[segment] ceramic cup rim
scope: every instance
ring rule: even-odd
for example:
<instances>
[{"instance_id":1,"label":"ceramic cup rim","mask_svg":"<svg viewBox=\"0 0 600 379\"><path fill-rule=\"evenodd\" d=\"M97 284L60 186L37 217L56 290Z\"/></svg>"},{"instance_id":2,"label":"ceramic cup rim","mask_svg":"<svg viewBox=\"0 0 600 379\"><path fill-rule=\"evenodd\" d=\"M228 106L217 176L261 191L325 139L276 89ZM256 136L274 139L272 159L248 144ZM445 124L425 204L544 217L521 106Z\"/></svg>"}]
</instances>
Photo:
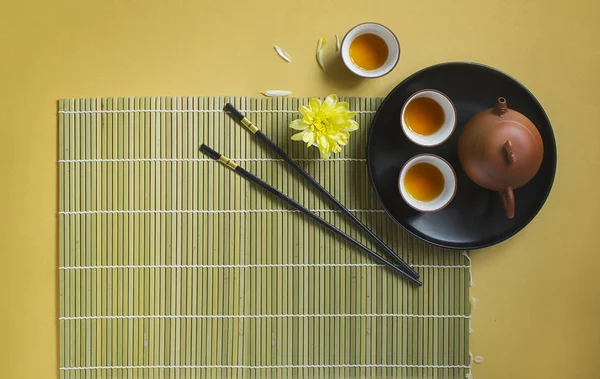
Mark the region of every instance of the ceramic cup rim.
<instances>
[{"instance_id":1,"label":"ceramic cup rim","mask_svg":"<svg viewBox=\"0 0 600 379\"><path fill-rule=\"evenodd\" d=\"M391 29L377 22L365 22L356 25L349 30L343 37L340 47L340 55L345 66L354 74L361 77L371 79L383 77L395 69L399 61L401 54L401 47L398 39ZM363 27L368 26L373 27L383 34L388 34L393 38L394 44L397 49L397 54L393 57L394 61L392 65L388 69L384 70L377 69L375 70L364 70L353 63L348 54L344 53L349 49L349 44L358 36L369 33L367 31L358 33L350 38L357 28ZM391 46L385 41L389 51Z\"/></svg>"},{"instance_id":2,"label":"ceramic cup rim","mask_svg":"<svg viewBox=\"0 0 600 379\"><path fill-rule=\"evenodd\" d=\"M408 206L417 211L424 213L429 213L436 212L442 210L448 206L453 200L456 195L458 185L456 172L453 166L445 159L438 155L429 153L423 153L414 156L404 163L401 169L397 179L398 191L403 200ZM423 157L430 157L434 159L439 161L450 169L454 178L454 185L451 196L449 197L447 201L443 203L438 207L434 209L425 209L419 208L413 205L410 200L406 198L404 193L402 190L402 177L404 172L410 167L412 162Z\"/></svg>"},{"instance_id":3,"label":"ceramic cup rim","mask_svg":"<svg viewBox=\"0 0 600 379\"><path fill-rule=\"evenodd\" d=\"M402 107L400 114L400 120L403 133L410 141L417 145L425 147L433 147L441 145L449 139L454 133L457 123L457 111L455 105L448 95L439 90L430 88L426 88L415 92L406 100ZM442 140L435 143L422 143L414 139L411 133L418 134L414 132L409 131L404 119L404 114L407 106L411 102L419 95L428 92L432 92L441 95L448 103L451 106L454 120L451 127L445 129L447 130ZM421 136L427 140L434 135L429 136ZM432 99L435 101L439 104L438 100Z\"/></svg>"}]
</instances>

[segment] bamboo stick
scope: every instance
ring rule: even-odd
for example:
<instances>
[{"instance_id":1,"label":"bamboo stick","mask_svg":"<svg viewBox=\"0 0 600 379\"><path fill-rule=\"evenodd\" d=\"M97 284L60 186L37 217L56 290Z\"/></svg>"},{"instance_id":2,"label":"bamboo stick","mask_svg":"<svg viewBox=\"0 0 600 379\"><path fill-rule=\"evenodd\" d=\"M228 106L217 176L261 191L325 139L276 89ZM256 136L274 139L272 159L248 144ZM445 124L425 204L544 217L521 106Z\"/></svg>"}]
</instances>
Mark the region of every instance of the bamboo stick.
<instances>
[{"instance_id":1,"label":"bamboo stick","mask_svg":"<svg viewBox=\"0 0 600 379\"><path fill-rule=\"evenodd\" d=\"M74 216L68 215L66 218L66 225L65 229L66 233L65 240L66 244L65 261L65 266L71 266L72 262L74 239ZM73 366L72 354L74 337L73 328L74 323L67 320L65 330L65 339L67 342L67 346L65 350L66 366ZM69 167L67 175L68 177L65 189L67 192L67 210L70 211L74 210L74 197L76 196L73 189L74 179L74 171L72 167ZM68 143L67 154L67 159L73 159L74 155L74 144L75 140L74 133L74 115L70 115L68 122L67 131L66 129ZM74 292L74 287L72 281L72 273L68 272L65 276L65 285L70 296L67 297L66 310L66 314L70 316L72 313L72 304L76 295ZM74 110L74 101L69 99L66 105L67 110ZM67 375L68 379L72 377L71 372Z\"/></svg>"},{"instance_id":2,"label":"bamboo stick","mask_svg":"<svg viewBox=\"0 0 600 379\"><path fill-rule=\"evenodd\" d=\"M125 220L127 215L122 214L116 216L116 229L114 233L115 247L114 252L115 264L119 265L123 265L124 257L125 234L126 227ZM122 280L123 270L119 269L113 269L113 307L113 314L119 315L123 314L122 302L123 296L123 282ZM124 320L118 319L113 322L113 331L112 338L113 350L112 365L122 366L121 356L122 358L122 327ZM124 206L126 187L125 179L125 163L116 163L116 177L117 191L115 195L116 205L116 209L125 209ZM118 113L114 115L115 121L115 132L117 136L116 157L120 159L124 157L124 146L125 142L124 137L123 113ZM117 110L124 110L123 98L115 98L113 101ZM112 370L116 376L121 376L122 369Z\"/></svg>"},{"instance_id":3,"label":"bamboo stick","mask_svg":"<svg viewBox=\"0 0 600 379\"><path fill-rule=\"evenodd\" d=\"M154 236L152 243L152 248L155 264L164 264L163 256L164 252L162 241L163 237L163 214L154 214L152 227ZM163 203L161 187L164 182L162 177L163 173L163 162L155 162L152 172L151 183L153 183L151 196L152 202L152 209L160 210L163 209ZM150 141L151 145L152 155L155 158L161 158L163 153L161 147L161 140L163 142L161 117L160 113L152 112L150 126L152 137ZM154 366L161 366L165 364L164 358L165 354L164 341L165 319L155 320L154 336L155 352ZM165 297L163 292L164 286L164 274L160 269L155 272L154 292L155 304L155 314L159 315L163 315L165 311L164 303ZM155 96L147 100L147 104L152 111L159 108L159 101ZM164 370L160 368L154 370L154 378L159 378L164 377Z\"/></svg>"},{"instance_id":4,"label":"bamboo stick","mask_svg":"<svg viewBox=\"0 0 600 379\"><path fill-rule=\"evenodd\" d=\"M197 247L200 243L198 230L197 215L192 215L189 219L188 248L188 263L195 265L199 263L198 258L200 251ZM195 162L188 163L188 209L198 209L196 200L197 186L198 179L197 174L198 168ZM195 126L197 123L197 113L192 112L187 115L189 144L188 147L188 158L197 158L195 146L198 142L197 128ZM198 295L197 286L197 270L190 271L189 282L190 289L188 293L191 298L188 307L188 314L197 314ZM196 319L191 319L188 331L190 339L190 350L188 356L188 363L194 366L199 364L196 359L197 347L197 330ZM188 97L188 109L193 110L197 110L197 99L194 97ZM197 369L189 369L189 377L193 379L197 377Z\"/></svg>"},{"instance_id":5,"label":"bamboo stick","mask_svg":"<svg viewBox=\"0 0 600 379\"><path fill-rule=\"evenodd\" d=\"M68 255L68 265L75 265L75 256L77 253L77 248L76 244L77 238L77 226L78 218L75 216L70 219L69 226L70 227L69 236L70 241ZM76 169L71 167L69 183L71 197L69 206L70 210L78 210L78 201ZM69 289L72 296L70 297L68 314L71 315L75 313L75 306L78 296L76 291L77 285L75 281L76 272L69 272ZM77 117L75 116L71 118L70 133L70 154L72 159L77 158L77 152L78 142L76 125ZM76 322L69 322L69 335L71 347L69 351L69 366L76 366L75 355L77 350L73 348L76 340ZM75 110L75 100L70 100L70 109Z\"/></svg>"},{"instance_id":6,"label":"bamboo stick","mask_svg":"<svg viewBox=\"0 0 600 379\"><path fill-rule=\"evenodd\" d=\"M226 272L222 269L218 269L216 273L216 287L212 290L217 304L215 310L217 314L226 314L226 306L228 299L228 283L226 279ZM217 251L217 255L216 259L219 264L225 264L226 255L230 252L229 245L229 237L232 232L229 226L229 215L222 214L219 221L220 229L219 248ZM215 320L217 339L215 355L213 360L216 364L220 364L225 353L226 347L225 340L227 332L226 327L226 320ZM232 194L229 196L219 196L219 209L230 209L229 202ZM214 125L223 125L224 120L221 114L213 114L213 121ZM228 136L226 139L220 127L217 134L218 140L225 145L230 139ZM230 180L231 176L224 176L223 179L226 188L231 188ZM223 96L216 99L215 107L222 107L224 104ZM218 369L216 373L218 377L224 377L226 369Z\"/></svg>"},{"instance_id":7,"label":"bamboo stick","mask_svg":"<svg viewBox=\"0 0 600 379\"><path fill-rule=\"evenodd\" d=\"M207 214L204 218L204 240L205 248L204 255L206 264L212 264L212 249L214 248L212 240L213 236L213 215ZM200 340L204 342L203 347L202 355L200 360L201 364L207 365L211 363L210 358L211 348L210 329L209 329L211 321L207 319L203 319L201 323L202 336ZM202 189L205 194L202 209L213 209L213 193L210 185L207 189L206 183L214 182L213 171L213 166L205 166L205 172ZM203 140L212 140L212 126L210 123L210 114L204 112L203 117ZM207 270L202 272L202 290L206 295L210 289L209 286L212 281L212 270ZM200 314L209 314L210 310L210 297L204 295ZM210 106L208 97L202 97L202 110L209 109ZM210 377L211 372L208 368L207 370L203 370L204 378Z\"/></svg>"},{"instance_id":8,"label":"bamboo stick","mask_svg":"<svg viewBox=\"0 0 600 379\"><path fill-rule=\"evenodd\" d=\"M61 99L58 103L59 119L59 160L67 159L66 152L66 136L65 129L68 124L67 116L60 112L65 112L65 101ZM65 266L66 248L65 234L66 228L66 219L68 216L59 213L59 265ZM65 165L59 165L59 185L61 189L59 196L59 212L66 211L66 203L65 192L67 180L67 174ZM65 270L59 270L59 315L64 316L66 310L65 303L68 298L68 292L65 286ZM60 342L59 361L60 367L67 367L65 353L67 346L65 335L66 321L59 321L59 334ZM61 379L65 378L67 375L65 371L61 371L60 374Z\"/></svg>"},{"instance_id":9,"label":"bamboo stick","mask_svg":"<svg viewBox=\"0 0 600 379\"><path fill-rule=\"evenodd\" d=\"M191 235L191 220L192 216L188 214L181 215L180 254L179 264L190 264L192 256L189 236ZM181 314L191 314L191 276L192 270L185 269L181 269L180 274L180 278ZM177 116L177 121L181 131L179 135L180 153L182 158L189 158L189 153L192 141L190 131L188 128L188 121L189 113L185 114L181 113ZM180 209L186 210L190 209L189 172L190 164L186 162L181 162L179 169L180 179L181 184L180 189ZM189 364L190 360L191 340L191 320L187 319L182 321L180 332L180 345L182 349L179 362L181 364ZM178 109L184 110L188 110L188 98L177 99L178 105ZM187 378L192 378L192 370L187 368L181 371L181 376Z\"/></svg>"},{"instance_id":10,"label":"bamboo stick","mask_svg":"<svg viewBox=\"0 0 600 379\"><path fill-rule=\"evenodd\" d=\"M236 228L236 222L239 215L231 214L227 217L228 228L231 232L228 236L228 248L229 254L224 254L223 258L224 264L233 264L238 258L239 251L238 238L239 228ZM226 298L223 311L226 314L236 314L237 297L235 293L237 270L224 270L224 280L227 285ZM235 320L224 320L225 327L224 340L224 349L220 363L234 362L234 346L236 342L234 338ZM239 154L236 141L235 135L231 135L230 130L227 130L224 115L221 113L219 122L222 126L223 134L230 136L225 145L228 146L227 150ZM228 209L239 209L238 199L240 195L236 190L236 177L230 177L230 187L232 191L231 195L228 199ZM234 369L225 369L222 374L226 377L231 377ZM223 99L224 102L234 101L228 97Z\"/></svg>"},{"instance_id":11,"label":"bamboo stick","mask_svg":"<svg viewBox=\"0 0 600 379\"><path fill-rule=\"evenodd\" d=\"M277 314L285 314L286 312L284 291L290 291L291 289L287 283L287 279L288 269L283 269L273 270L272 277L275 305L274 307ZM287 256L288 248L289 229L287 229L286 216L282 214L276 214L276 224L281 228L279 233L280 237L276 239L276 257L273 261L277 263L281 263L290 262ZM274 346L271 356L271 363L276 364L283 361L286 347L284 341L284 326L285 320L280 318L275 320L274 331L274 337L272 343ZM281 174L278 178L277 188L281 188L283 193L293 193L292 189L288 184L287 178ZM283 125L287 118L281 113L275 115L276 120L275 125ZM282 378L284 370L275 370L273 377ZM289 100L282 100L283 105L283 109L289 109Z\"/></svg>"},{"instance_id":12,"label":"bamboo stick","mask_svg":"<svg viewBox=\"0 0 600 379\"><path fill-rule=\"evenodd\" d=\"M256 337L256 321L248 319L245 323L245 329L247 332L244 361L249 365L256 364L255 356L256 352L255 345ZM256 278L258 270L253 270L249 273L247 281L249 290L246 299L246 303L245 310L250 314L256 314L256 307L257 301L253 300L258 298L256 291ZM250 216L250 236L256 236L261 235L259 221L261 216L257 213L252 213ZM260 241L260 237L254 239L253 237L246 240L250 242L248 251L259 252ZM259 209L259 197L250 196L250 209ZM244 374L251 378L255 378L255 372L252 370L245 370ZM247 102L247 109L255 109L255 101L254 99ZM248 263L252 264L256 262L256 258L252 254L248 254ZM251 145L250 148L252 152L251 156L258 157L256 146ZM257 171L260 170L260 163L256 163Z\"/></svg>"},{"instance_id":13,"label":"bamboo stick","mask_svg":"<svg viewBox=\"0 0 600 379\"><path fill-rule=\"evenodd\" d=\"M195 215L193 217L192 232L194 236L199 236L192 241L193 246L192 255L192 264L198 264L204 260L200 257L204 254L203 245L201 224L202 225L200 218L203 216ZM199 163L194 162L191 164L192 170L192 178L191 183L192 187L192 209L199 209L201 204L199 200L200 192L198 189L198 184L200 177L198 173L201 167ZM199 345L201 341L198 337L200 332L197 319L192 319L192 342L191 359L190 364L195 366L200 364L198 357L200 350ZM196 148L200 143L200 132L198 129L202 126L199 121L198 113L191 113L192 145L190 152L192 158L198 158L198 153ZM192 285L192 310L191 314L199 314L199 301L198 296L202 293L199 289L199 279L198 270L193 270ZM192 97L192 110L199 110L199 99L196 97ZM193 379L200 377L201 371L193 369L192 374Z\"/></svg>"},{"instance_id":14,"label":"bamboo stick","mask_svg":"<svg viewBox=\"0 0 600 379\"><path fill-rule=\"evenodd\" d=\"M83 252L84 258L82 263L87 266L92 264L92 234L91 221L94 215L85 215L85 229L83 232L82 240L84 240L84 250ZM83 167L84 183L83 196L85 199L84 209L92 209L92 198L91 183L92 167L95 163L86 163L82 165ZM81 345L86 347L82 352L82 358L80 364L86 366L90 364L92 348L91 341L91 320L84 320L83 323L85 327L83 340ZM91 149L91 140L90 136L94 132L89 128L91 115L87 113L83 115L83 125L82 129L84 132L83 142L85 149L84 158L88 159L92 158ZM80 314L91 314L91 293L87 291L82 291L85 297L84 308L80 310ZM85 270L82 273L85 288L91 288L91 284L92 271ZM83 109L86 111L90 110L90 99L83 99ZM90 378L90 371L84 371L80 373L80 377Z\"/></svg>"},{"instance_id":15,"label":"bamboo stick","mask_svg":"<svg viewBox=\"0 0 600 379\"><path fill-rule=\"evenodd\" d=\"M102 174L103 166L100 162L92 165L92 209L97 210L101 209L102 203ZM92 230L94 231L92 237L92 259L91 264L95 266L101 264L101 259L100 255L101 247L102 225L102 215L92 215ZM91 117L91 140L93 153L92 157L96 159L100 158L102 154L102 149L101 142L102 138L101 129L102 123L100 114ZM100 270L90 272L92 277L91 296L91 314L96 315L100 313L99 300L98 295L101 284ZM91 336L93 349L91 352L90 366L94 367L98 365L98 355L101 348L99 336L99 323L96 319L92 324ZM101 103L99 99L92 102L92 110L96 111L101 108ZM90 371L90 378L97 378L97 371Z\"/></svg>"},{"instance_id":16,"label":"bamboo stick","mask_svg":"<svg viewBox=\"0 0 600 379\"><path fill-rule=\"evenodd\" d=\"M84 250L90 249L84 253L87 255L85 262L86 265L94 264L97 260L97 252L96 245L98 242L96 227L96 223L97 217L91 215L88 219L91 224L89 227L89 245L84 242ZM86 328L87 340L86 345L90 347L87 355L86 353L85 365L95 364L96 360L96 355L99 350L97 343L97 322L87 322L88 328ZM86 311L81 313L86 313L96 314L99 310L97 307L97 298L96 294L97 278L98 273L89 270L85 275L90 278L88 290L89 308L86 305ZM88 137L93 147L95 145L96 129L93 125L96 121L93 117L88 118L84 117L85 129L89 129ZM92 176L92 180L95 181L97 176L96 170L96 164L89 164L89 175ZM93 200L94 204L84 205L87 209L94 209L99 201L96 197L95 193L89 195ZM69 164L69 171L77 169L79 164ZM95 377L94 372L82 373L87 377ZM72 373L66 377L74 377L76 376ZM78 196L87 196L84 192ZM90 122L91 118L92 127L86 122ZM70 218L78 216L66 216ZM92 182L91 186L95 187ZM86 171L84 166L83 171ZM82 233L87 235L87 232Z\"/></svg>"},{"instance_id":17,"label":"bamboo stick","mask_svg":"<svg viewBox=\"0 0 600 379\"><path fill-rule=\"evenodd\" d=\"M243 266L246 261L246 256L248 249L245 236L248 231L247 227L248 223L248 217L243 214L238 215L239 225L239 229L240 233L237 240L241 240L239 246L240 246L238 263ZM247 294L247 288L246 284L247 276L245 270L239 269L239 275L238 286L237 288L239 301L236 310L237 314L247 314L245 309ZM237 340L237 347L235 351L235 357L234 364L240 365L245 362L244 358L245 342L244 334L245 330L245 320L238 320ZM239 209L244 209L248 208L245 192L245 188L240 179L237 186L238 200ZM239 128L234 132L239 148L240 156L248 156L247 147L241 137L241 131ZM233 372L234 377L242 378L244 372L241 368ZM242 98L236 98L237 102L241 107L245 107ZM231 131L231 120L227 120L226 124L228 123Z\"/></svg>"},{"instance_id":18,"label":"bamboo stick","mask_svg":"<svg viewBox=\"0 0 600 379\"><path fill-rule=\"evenodd\" d=\"M81 264L82 244L82 228L84 224L82 220L82 216L75 217L75 228L74 230L75 240L73 248L72 263L75 267ZM74 176L75 208L79 210L83 209L82 188L81 166L73 167ZM79 316L81 309L82 292L77 290L81 287L81 273L79 270L73 273L73 279L75 295L73 313ZM75 145L75 158L78 159L82 156L81 116L78 115L75 119L74 131ZM81 322L78 320L73 323L74 339L81 339ZM78 367L81 363L80 349L73 349L73 364ZM81 109L79 100L75 100L74 107L75 111L80 111ZM79 371L71 375L76 378L80 378Z\"/></svg>"},{"instance_id":19,"label":"bamboo stick","mask_svg":"<svg viewBox=\"0 0 600 379\"><path fill-rule=\"evenodd\" d=\"M267 247L262 250L261 262L268 264L272 264L272 256L276 252L275 239L278 234L278 229L275 222L277 214L265 214L266 223L265 227L274 231L265 237ZM263 268L261 271L261 281L260 283L263 293L261 313L273 314L272 303L273 298L271 276L268 268ZM271 337L270 333L272 329L272 319L269 318L262 320L261 330L262 328L261 343L262 347L261 364L271 365L271 358L272 344L270 343ZM275 165L265 165L266 172L266 176L271 183L276 182L277 178L275 174ZM273 115L263 113L261 115L262 120L261 125L265 122L268 126L272 124ZM261 101L260 109L268 109L269 105L272 101L272 98ZM267 370L264 374L273 377L273 370ZM274 206L271 202L264 201L269 207Z\"/></svg>"}]
</instances>

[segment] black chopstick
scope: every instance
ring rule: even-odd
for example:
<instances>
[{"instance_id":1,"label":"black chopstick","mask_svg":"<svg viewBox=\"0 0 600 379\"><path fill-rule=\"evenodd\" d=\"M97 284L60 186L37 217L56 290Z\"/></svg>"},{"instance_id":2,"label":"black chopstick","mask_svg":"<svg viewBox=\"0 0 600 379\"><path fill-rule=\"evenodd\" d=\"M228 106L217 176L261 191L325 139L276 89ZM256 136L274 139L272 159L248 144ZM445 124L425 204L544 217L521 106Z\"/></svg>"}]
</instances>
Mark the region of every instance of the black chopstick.
<instances>
[{"instance_id":1,"label":"black chopstick","mask_svg":"<svg viewBox=\"0 0 600 379\"><path fill-rule=\"evenodd\" d=\"M227 103L224 108L233 118L244 126L258 138L264 142L284 160L313 185L339 209L343 213L348 217L360 228L381 248L387 253L414 278L419 279L419 274L415 271L399 256L393 251L369 229L341 203L323 187L280 147L271 140L255 125L230 103Z\"/></svg>"},{"instance_id":2,"label":"black chopstick","mask_svg":"<svg viewBox=\"0 0 600 379\"><path fill-rule=\"evenodd\" d=\"M243 168L236 163L202 143L200 150L211 158L222 163L244 178L258 185L310 218L336 234L352 245L366 253L378 262L383 264L397 273L405 277L410 281L418 286L422 286L421 282L407 273L399 267L391 263L376 253L372 251L342 231L326 221L297 202L284 194L258 177Z\"/></svg>"}]
</instances>

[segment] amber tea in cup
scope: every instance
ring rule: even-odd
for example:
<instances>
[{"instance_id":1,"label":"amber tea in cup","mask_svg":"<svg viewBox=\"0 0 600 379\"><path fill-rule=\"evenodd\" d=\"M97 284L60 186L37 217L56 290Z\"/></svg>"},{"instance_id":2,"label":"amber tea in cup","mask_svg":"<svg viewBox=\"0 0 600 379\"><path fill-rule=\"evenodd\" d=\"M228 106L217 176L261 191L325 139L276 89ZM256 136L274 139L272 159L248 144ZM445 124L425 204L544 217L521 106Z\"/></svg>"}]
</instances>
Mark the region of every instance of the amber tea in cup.
<instances>
[{"instance_id":1,"label":"amber tea in cup","mask_svg":"<svg viewBox=\"0 0 600 379\"><path fill-rule=\"evenodd\" d=\"M440 195L444 187L444 177L440 170L433 165L432 164L423 162L413 165L408 169L404 178L404 183L406 190L410 196L419 201L432 201Z\"/></svg>"},{"instance_id":2,"label":"amber tea in cup","mask_svg":"<svg viewBox=\"0 0 600 379\"><path fill-rule=\"evenodd\" d=\"M431 212L440 210L446 207L453 199L457 188L457 182L455 173L451 165L445 160L437 155L429 154L422 154L413 157L405 163L400 173L398 180L398 185L401 196L410 207L422 212Z\"/></svg>"},{"instance_id":3,"label":"amber tea in cup","mask_svg":"<svg viewBox=\"0 0 600 379\"><path fill-rule=\"evenodd\" d=\"M418 134L427 136L435 133L441 128L444 122L444 112L441 106L433 99L426 97L420 97L409 103L406 108L404 115L404 120L409 129Z\"/></svg>"},{"instance_id":4,"label":"amber tea in cup","mask_svg":"<svg viewBox=\"0 0 600 379\"><path fill-rule=\"evenodd\" d=\"M413 143L423 146L435 146L441 144L449 138L455 129L457 117L454 105L448 96L437 90L431 89L427 89L418 91L409 97L402 107L400 120L403 132Z\"/></svg>"},{"instance_id":5,"label":"amber tea in cup","mask_svg":"<svg viewBox=\"0 0 600 379\"><path fill-rule=\"evenodd\" d=\"M391 72L399 61L400 53L400 46L398 40L391 30L381 24L375 23L364 23L356 26L346 33L341 44L341 55L344 65L353 73L361 77L368 78L375 78L383 76Z\"/></svg>"},{"instance_id":6,"label":"amber tea in cup","mask_svg":"<svg viewBox=\"0 0 600 379\"><path fill-rule=\"evenodd\" d=\"M367 33L358 36L351 42L349 54L352 61L354 63L359 67L365 70L376 70L385 64L389 54L389 50L384 40L375 34Z\"/></svg>"}]
</instances>

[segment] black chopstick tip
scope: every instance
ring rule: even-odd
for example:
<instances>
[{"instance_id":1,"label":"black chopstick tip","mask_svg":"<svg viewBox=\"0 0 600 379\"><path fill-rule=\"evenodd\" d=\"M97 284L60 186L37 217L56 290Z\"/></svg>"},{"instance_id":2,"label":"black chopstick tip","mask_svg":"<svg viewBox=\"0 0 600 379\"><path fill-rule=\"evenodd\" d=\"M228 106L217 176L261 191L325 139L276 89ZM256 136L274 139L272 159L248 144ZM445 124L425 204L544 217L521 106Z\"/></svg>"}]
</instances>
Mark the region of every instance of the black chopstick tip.
<instances>
[{"instance_id":1,"label":"black chopstick tip","mask_svg":"<svg viewBox=\"0 0 600 379\"><path fill-rule=\"evenodd\" d=\"M245 116L237 109L230 103L226 103L225 107L224 108L225 111L230 113L231 116L238 122L242 120Z\"/></svg>"},{"instance_id":2,"label":"black chopstick tip","mask_svg":"<svg viewBox=\"0 0 600 379\"><path fill-rule=\"evenodd\" d=\"M211 158L218 161L221 156L221 154L220 154L211 148L204 144L203 143L200 147L200 151L207 155Z\"/></svg>"}]
</instances>

